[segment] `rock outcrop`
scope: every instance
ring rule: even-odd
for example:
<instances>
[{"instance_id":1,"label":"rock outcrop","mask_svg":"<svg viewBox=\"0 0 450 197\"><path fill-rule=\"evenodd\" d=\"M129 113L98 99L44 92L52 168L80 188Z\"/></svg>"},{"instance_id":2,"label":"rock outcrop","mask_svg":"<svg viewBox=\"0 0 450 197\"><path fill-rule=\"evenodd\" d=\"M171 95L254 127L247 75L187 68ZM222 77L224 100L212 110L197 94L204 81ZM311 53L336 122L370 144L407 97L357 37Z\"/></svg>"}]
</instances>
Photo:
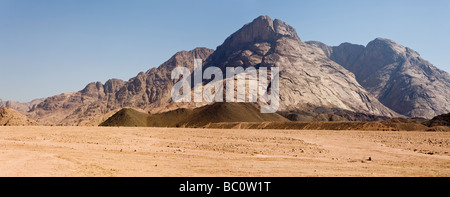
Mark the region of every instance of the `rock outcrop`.
<instances>
[{"instance_id":1,"label":"rock outcrop","mask_svg":"<svg viewBox=\"0 0 450 197\"><path fill-rule=\"evenodd\" d=\"M21 113L9 107L3 107L5 108L0 108L0 126L33 126L38 125L35 121L27 117Z\"/></svg>"}]
</instances>

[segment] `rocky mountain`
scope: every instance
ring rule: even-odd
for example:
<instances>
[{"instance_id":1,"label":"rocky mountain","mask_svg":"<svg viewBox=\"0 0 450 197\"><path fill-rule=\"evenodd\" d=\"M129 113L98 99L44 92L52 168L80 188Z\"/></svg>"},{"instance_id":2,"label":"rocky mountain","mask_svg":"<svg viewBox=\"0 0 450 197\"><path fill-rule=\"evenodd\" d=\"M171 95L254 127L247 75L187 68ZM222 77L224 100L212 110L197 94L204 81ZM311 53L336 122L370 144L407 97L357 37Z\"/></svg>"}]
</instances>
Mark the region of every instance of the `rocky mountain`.
<instances>
[{"instance_id":1,"label":"rocky mountain","mask_svg":"<svg viewBox=\"0 0 450 197\"><path fill-rule=\"evenodd\" d=\"M319 42L303 42L293 27L278 19L273 20L267 16L260 16L231 35L215 50L204 48L178 52L167 61L158 67L141 73L127 81L112 79L104 83L94 82L89 84L80 92L66 93L47 98L43 101L31 107L27 115L42 124L83 125L89 125L109 118L104 114L110 114L124 107L133 107L156 113L180 108L199 107L208 103L186 104L172 102L170 92L176 81L170 79L171 71L177 66L187 66L192 72L194 65L194 59L203 59L203 69L214 66L224 69L226 67L278 67L280 72L280 104L279 111L295 112L297 119L303 117L302 113L310 111L318 114L313 116L322 120L365 119L375 119L405 115L429 117L449 111L448 96L449 79L448 74L436 68L424 60L414 51L386 39L377 39L365 46L345 43L337 47L331 47ZM321 109L333 109L325 112ZM342 114L336 116L336 111Z\"/></svg>"},{"instance_id":2,"label":"rocky mountain","mask_svg":"<svg viewBox=\"0 0 450 197\"><path fill-rule=\"evenodd\" d=\"M193 70L193 58L206 60L206 58L214 51L206 48L197 48L190 51L182 51L177 53L164 63L157 68L149 69L146 73L142 72L128 81L124 81L119 79L109 79L104 85L100 82L93 82L89 84L82 90L78 92L69 93L65 93L47 98L42 102L35 106L26 114L43 124L78 125L85 125L95 118L111 111L119 109L123 107L134 107L148 110L159 107L168 103L170 99L170 91L174 83L170 77L172 69L177 66L185 66Z\"/></svg>"},{"instance_id":3,"label":"rocky mountain","mask_svg":"<svg viewBox=\"0 0 450 197\"><path fill-rule=\"evenodd\" d=\"M193 71L193 58L201 59L205 62L204 67L216 66L220 68L241 66L246 67L255 66L280 67L280 110L286 110L316 107L328 107L363 113L390 117L398 115L369 94L357 81L353 74L323 54L322 50L301 41L294 28L278 19L273 20L267 16L260 16L250 23L245 25L226 39L222 45L218 46L216 51L204 48L197 48L191 51L183 51L176 54L160 66L141 73L128 81L113 79L109 80L104 84L97 82L90 83L82 90L78 92L60 94L46 99L31 109L28 115L43 124L83 125L101 115L123 107L134 107L146 110L158 111L186 107L187 104L171 103L170 91L175 81L170 79L171 71L177 66L186 66ZM206 105L202 103L196 106Z\"/></svg>"},{"instance_id":4,"label":"rocky mountain","mask_svg":"<svg viewBox=\"0 0 450 197\"><path fill-rule=\"evenodd\" d=\"M0 126L29 126L38 125L35 121L27 117L21 113L9 107L3 107L5 108L0 108Z\"/></svg>"},{"instance_id":5,"label":"rocky mountain","mask_svg":"<svg viewBox=\"0 0 450 197\"><path fill-rule=\"evenodd\" d=\"M307 42L312 46L322 49L323 53L332 60L341 65L353 73L360 84L386 106L395 111L406 116L413 117L418 117L431 118L437 115L450 112L450 75L444 71L437 68L427 61L421 58L417 52L407 47L405 47L388 39L378 38L368 43L367 46L345 43L338 46L331 47L319 42Z\"/></svg>"},{"instance_id":6,"label":"rocky mountain","mask_svg":"<svg viewBox=\"0 0 450 197\"><path fill-rule=\"evenodd\" d=\"M309 107L321 107L338 108L347 110L392 117L397 114L382 104L365 90L356 80L353 74L343 67L330 59L319 49L301 41L294 28L282 21L277 19L273 20L267 16L260 16L250 23L245 25L226 39L206 61L204 67L215 66L222 68L229 67L236 67L241 66L245 68L250 67L279 67L280 85L280 106L279 110L288 110Z\"/></svg>"}]
</instances>

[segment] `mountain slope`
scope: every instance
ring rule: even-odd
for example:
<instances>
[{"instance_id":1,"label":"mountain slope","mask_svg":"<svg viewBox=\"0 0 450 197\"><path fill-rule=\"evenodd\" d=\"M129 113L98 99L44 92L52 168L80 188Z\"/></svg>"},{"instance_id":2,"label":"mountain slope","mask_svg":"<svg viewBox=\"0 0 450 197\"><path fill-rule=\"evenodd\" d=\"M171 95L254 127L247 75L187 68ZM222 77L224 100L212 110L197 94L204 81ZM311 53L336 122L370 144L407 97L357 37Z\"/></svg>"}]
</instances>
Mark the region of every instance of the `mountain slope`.
<instances>
[{"instance_id":1,"label":"mountain slope","mask_svg":"<svg viewBox=\"0 0 450 197\"><path fill-rule=\"evenodd\" d=\"M377 38L369 43L365 46L345 43L335 47L331 47L319 42L308 42L308 43L321 49L328 57L346 68L354 74L359 83L376 97L381 102L388 107L401 114L411 117L420 117L431 118L437 115L450 112L450 97L450 75L444 71L437 68L427 61L421 58L418 53L391 40L381 38Z\"/></svg>"}]
</instances>

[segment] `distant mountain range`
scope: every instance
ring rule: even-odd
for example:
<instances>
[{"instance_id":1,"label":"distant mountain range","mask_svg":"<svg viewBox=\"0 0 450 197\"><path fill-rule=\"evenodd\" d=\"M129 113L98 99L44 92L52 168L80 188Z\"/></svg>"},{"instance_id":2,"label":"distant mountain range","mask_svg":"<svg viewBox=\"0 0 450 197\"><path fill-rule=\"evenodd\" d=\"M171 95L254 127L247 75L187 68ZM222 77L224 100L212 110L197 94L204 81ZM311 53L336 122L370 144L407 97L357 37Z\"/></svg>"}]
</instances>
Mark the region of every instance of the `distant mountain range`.
<instances>
[{"instance_id":1,"label":"distant mountain range","mask_svg":"<svg viewBox=\"0 0 450 197\"><path fill-rule=\"evenodd\" d=\"M25 103L8 100L9 101L4 101L0 99L0 108L9 107L17 110L23 113L25 113L32 109L34 106L40 103L46 99L44 98L40 98L42 99L35 99L30 102L25 102Z\"/></svg>"},{"instance_id":2,"label":"distant mountain range","mask_svg":"<svg viewBox=\"0 0 450 197\"><path fill-rule=\"evenodd\" d=\"M208 103L188 103L184 104L171 102L170 92L176 81L170 79L171 71L177 66L187 66L192 72L194 65L193 59L203 59L203 69L214 65L220 68L231 67L280 67L280 111L286 114L325 109L334 109L327 112L345 111L345 113L365 114L378 117L416 117L431 118L438 115L450 112L450 78L449 74L437 68L430 63L422 59L418 53L387 39L377 38L366 46L345 43L335 47L331 47L317 41L303 42L293 27L278 19L273 20L267 16L260 16L231 35L215 50L204 48L196 48L190 51L180 51L160 66L141 73L127 81L112 78L104 84L97 82L90 83L80 92L66 93L27 103L9 106L18 110L42 124L83 125L103 115L124 107L132 107L154 112L162 112L182 108L194 108L203 106ZM8 105L0 101L0 107Z\"/></svg>"}]
</instances>

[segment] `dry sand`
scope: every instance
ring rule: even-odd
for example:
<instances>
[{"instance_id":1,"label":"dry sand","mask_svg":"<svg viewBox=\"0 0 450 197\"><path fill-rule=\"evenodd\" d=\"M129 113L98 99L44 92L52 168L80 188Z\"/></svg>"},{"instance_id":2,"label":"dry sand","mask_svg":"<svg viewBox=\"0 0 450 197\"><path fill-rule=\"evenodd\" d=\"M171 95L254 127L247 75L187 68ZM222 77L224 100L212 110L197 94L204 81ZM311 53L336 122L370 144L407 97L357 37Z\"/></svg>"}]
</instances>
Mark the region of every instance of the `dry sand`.
<instances>
[{"instance_id":1,"label":"dry sand","mask_svg":"<svg viewBox=\"0 0 450 197\"><path fill-rule=\"evenodd\" d=\"M56 127L33 126L29 127L0 127L0 176L177 176L439 176L450 177L450 132L362 131L262 130L230 129L147 128L87 127Z\"/></svg>"}]
</instances>

